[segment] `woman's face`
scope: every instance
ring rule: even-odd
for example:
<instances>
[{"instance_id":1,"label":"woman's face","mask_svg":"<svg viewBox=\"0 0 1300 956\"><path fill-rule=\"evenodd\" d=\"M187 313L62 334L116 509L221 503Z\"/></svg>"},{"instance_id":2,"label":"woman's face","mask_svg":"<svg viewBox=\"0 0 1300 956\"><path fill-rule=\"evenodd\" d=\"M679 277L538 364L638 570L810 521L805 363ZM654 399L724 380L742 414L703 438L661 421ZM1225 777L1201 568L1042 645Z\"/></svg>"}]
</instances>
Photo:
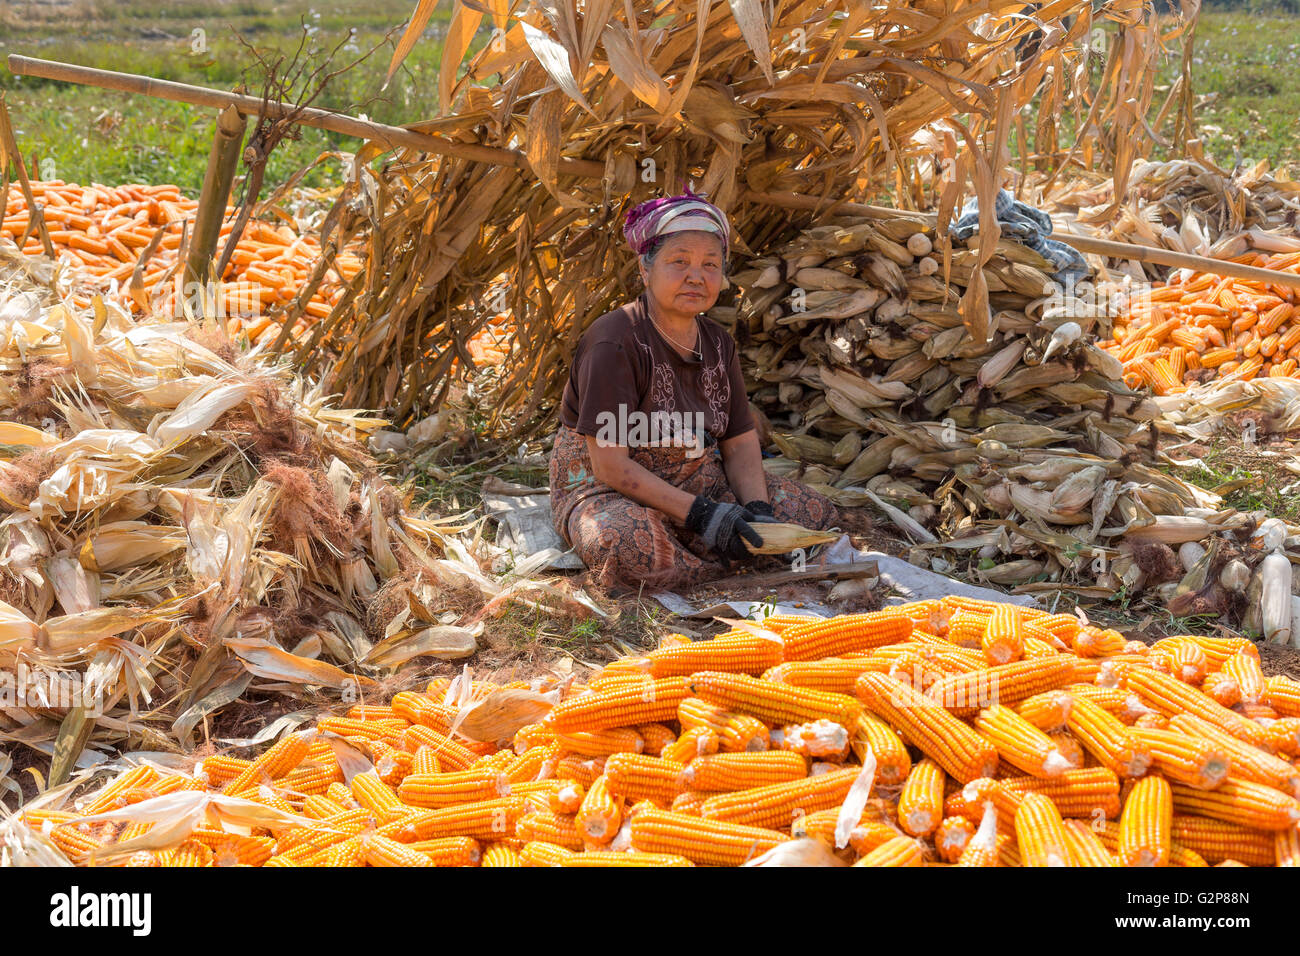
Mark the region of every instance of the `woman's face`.
<instances>
[{"instance_id":1,"label":"woman's face","mask_svg":"<svg viewBox=\"0 0 1300 956\"><path fill-rule=\"evenodd\" d=\"M661 312L693 316L710 308L716 303L723 281L723 262L722 243L716 235L700 230L672 234L666 239L649 267L641 266L641 273L649 294Z\"/></svg>"}]
</instances>

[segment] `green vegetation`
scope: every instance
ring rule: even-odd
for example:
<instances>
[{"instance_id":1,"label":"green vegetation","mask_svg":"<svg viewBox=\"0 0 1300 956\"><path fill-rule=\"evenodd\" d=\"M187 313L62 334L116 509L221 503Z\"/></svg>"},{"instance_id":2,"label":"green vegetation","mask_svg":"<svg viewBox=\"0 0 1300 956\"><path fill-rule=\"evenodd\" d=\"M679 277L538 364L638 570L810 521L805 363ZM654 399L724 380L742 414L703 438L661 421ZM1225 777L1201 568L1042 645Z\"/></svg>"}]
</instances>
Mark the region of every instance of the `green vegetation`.
<instances>
[{"instance_id":1,"label":"green vegetation","mask_svg":"<svg viewBox=\"0 0 1300 956\"><path fill-rule=\"evenodd\" d=\"M1208 155L1227 169L1237 161L1269 160L1277 167L1289 165L1299 169L1300 148L1300 12L1291 4L1270 7L1269 12L1204 10L1197 28L1192 66L1195 90L1199 97L1198 116ZM1176 77L1181 64L1175 59L1156 82L1168 84Z\"/></svg>"},{"instance_id":2,"label":"green vegetation","mask_svg":"<svg viewBox=\"0 0 1300 956\"><path fill-rule=\"evenodd\" d=\"M0 12L0 54L19 54L230 90L243 83L253 95L261 94L265 76L244 44L257 48L268 61L283 53L287 62L303 42L313 68L337 48L329 69L338 69L375 50L361 65L336 77L313 105L365 115L381 122L400 124L437 115L437 73L448 8L436 11L423 37L386 91L381 88L393 48L414 5L410 0L376 0L360 5L331 0L217 0L156 6L142 3L88 2L57 3L52 0L10 0ZM24 156L37 158L39 168L67 181L176 183L191 193L200 188L211 139L214 110L178 103L15 75L0 69L0 90L5 92ZM272 186L326 152L356 150L358 140L319 130L300 127L300 138L283 142L271 156L266 182ZM320 187L337 184L339 167L330 162L310 173L303 184ZM302 82L290 94L302 93Z\"/></svg>"}]
</instances>

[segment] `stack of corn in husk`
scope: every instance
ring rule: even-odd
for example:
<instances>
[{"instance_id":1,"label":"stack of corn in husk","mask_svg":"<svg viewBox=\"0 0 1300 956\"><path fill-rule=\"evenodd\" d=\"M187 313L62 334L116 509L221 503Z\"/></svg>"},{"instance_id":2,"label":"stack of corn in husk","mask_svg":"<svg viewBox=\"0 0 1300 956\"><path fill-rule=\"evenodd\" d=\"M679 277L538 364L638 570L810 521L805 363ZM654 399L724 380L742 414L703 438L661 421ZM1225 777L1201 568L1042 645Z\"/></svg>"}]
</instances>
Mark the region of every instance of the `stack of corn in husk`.
<instances>
[{"instance_id":1,"label":"stack of corn in husk","mask_svg":"<svg viewBox=\"0 0 1300 956\"><path fill-rule=\"evenodd\" d=\"M56 753L53 778L100 758L84 745L135 743L167 749L189 741L196 724L252 688L354 692L414 656L453 658L472 655L485 616L531 585L525 578L508 584L485 570L495 556L480 540L457 537L473 525L464 518L434 522L414 513L380 474L361 442L381 421L331 405L320 389L256 357L240 356L216 334L178 324L135 321L116 305L92 294L88 310L76 306L60 267L0 250L0 682L8 705L0 709L0 740ZM537 583L558 614L578 603ZM35 687L80 686L76 701Z\"/></svg>"},{"instance_id":2,"label":"stack of corn in husk","mask_svg":"<svg viewBox=\"0 0 1300 956\"><path fill-rule=\"evenodd\" d=\"M781 454L765 461L767 469L796 477L844 505L876 505L904 532L937 570L953 570L1022 592L1070 591L1098 599L1162 584L1170 597L1184 574L1172 551L1187 542L1245 539L1257 519L1222 507L1219 497L1162 472L1157 443L1160 405L1123 385L1119 363L1093 344L1108 318L1074 299L1044 295L1052 280L1041 256L1006 240L984 270L994 315L992 339L974 342L957 308L975 253L959 248L953 250L948 284L933 233L916 219L850 219L809 230L777 254L753 260L734 280L745 290L734 309L718 308L711 315L736 330L753 403L765 416L770 448ZM1224 612L1233 603L1220 595L1197 613ZM1239 557L1252 567L1265 556L1247 543ZM1228 558L1215 549L1215 575Z\"/></svg>"}]
</instances>

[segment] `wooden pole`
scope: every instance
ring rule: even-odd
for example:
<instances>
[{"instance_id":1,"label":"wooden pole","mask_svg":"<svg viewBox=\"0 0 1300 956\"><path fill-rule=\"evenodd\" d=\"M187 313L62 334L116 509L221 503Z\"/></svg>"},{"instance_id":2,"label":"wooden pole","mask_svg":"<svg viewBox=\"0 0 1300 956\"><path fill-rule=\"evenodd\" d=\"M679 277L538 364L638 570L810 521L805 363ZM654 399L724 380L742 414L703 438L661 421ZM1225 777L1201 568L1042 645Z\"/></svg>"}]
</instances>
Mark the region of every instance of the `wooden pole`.
<instances>
[{"instance_id":1,"label":"wooden pole","mask_svg":"<svg viewBox=\"0 0 1300 956\"><path fill-rule=\"evenodd\" d=\"M43 208L37 205L30 184L21 154L16 143L3 93L0 91L0 162L7 164L12 162L15 168L20 186L27 204L29 219L28 227L24 236L19 239L20 246L25 242L34 225L42 243L46 255L52 260L57 259L57 254L54 248L44 221ZM5 195L0 195L0 201L7 201L7 186Z\"/></svg>"},{"instance_id":2,"label":"wooden pole","mask_svg":"<svg viewBox=\"0 0 1300 956\"><path fill-rule=\"evenodd\" d=\"M1271 270L1159 248L1107 240L1065 232L1054 232L1049 236L1082 252L1194 270L1215 275L1233 277L1296 288L1300 288L1300 274L1277 270ZM934 214L851 202L833 203L791 192L749 192L743 194L746 199L798 210L824 210L850 216L911 218L932 226L938 217Z\"/></svg>"},{"instance_id":3,"label":"wooden pole","mask_svg":"<svg viewBox=\"0 0 1300 956\"><path fill-rule=\"evenodd\" d=\"M247 120L232 106L219 112L215 126L214 136L199 200L184 275L185 283L207 284L239 158ZM207 297L203 296L202 301L207 302Z\"/></svg>"},{"instance_id":4,"label":"wooden pole","mask_svg":"<svg viewBox=\"0 0 1300 956\"><path fill-rule=\"evenodd\" d=\"M11 54L7 60L9 70L17 75L37 77L222 109L233 106L246 115L281 117L293 114L296 123L379 143L389 149L403 147L495 165L531 169L524 152L459 142L407 129L355 118L338 112L313 108L298 109L294 104L125 73L91 68ZM558 168L559 173L595 178L603 177L605 170L603 162L560 158Z\"/></svg>"}]
</instances>

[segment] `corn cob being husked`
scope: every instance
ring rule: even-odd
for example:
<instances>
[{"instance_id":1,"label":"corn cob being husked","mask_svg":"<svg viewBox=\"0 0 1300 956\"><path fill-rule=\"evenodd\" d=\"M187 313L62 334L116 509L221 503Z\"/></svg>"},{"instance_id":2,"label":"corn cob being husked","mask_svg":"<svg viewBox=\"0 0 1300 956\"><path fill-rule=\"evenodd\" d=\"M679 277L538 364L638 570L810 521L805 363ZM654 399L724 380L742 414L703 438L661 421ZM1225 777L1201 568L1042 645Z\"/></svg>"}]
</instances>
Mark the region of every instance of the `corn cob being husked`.
<instances>
[{"instance_id":1,"label":"corn cob being husked","mask_svg":"<svg viewBox=\"0 0 1300 956\"><path fill-rule=\"evenodd\" d=\"M766 657L741 672L718 670L717 652L699 659L706 669L657 678L629 659L569 690L548 716L522 728L504 748L463 737L433 696L402 692L388 705L371 701L291 735L249 759L208 756L191 776L141 765L112 777L76 811L48 806L19 815L74 864L332 866L740 866L793 839L812 839L843 862L864 866L1109 866L1296 865L1300 734L1300 684L1264 674L1252 649L1218 639L1179 638L1171 647L1259 693L1258 720L1223 706L1175 675L1137 664L1146 656L1124 648L1108 658L1080 658L1072 646L1094 629L1027 610L1004 611L963 600L920 603L837 628L792 621L781 630L809 648L817 634L830 658L788 661ZM150 801L188 789L230 792L279 814L255 837L206 822L161 849L138 854L114 848L151 828ZM982 649L960 648L922 627L944 610L1042 634L1032 656L993 665ZM953 668L925 693L888 671L907 655ZM344 776L322 730L344 735L376 764ZM1080 680L1090 661L1126 661L1115 686ZM839 684L789 680L824 666ZM966 695L987 692L1001 699L974 708ZM98 819L105 812L127 815L123 826ZM495 686L479 680L471 691L485 698Z\"/></svg>"}]
</instances>

